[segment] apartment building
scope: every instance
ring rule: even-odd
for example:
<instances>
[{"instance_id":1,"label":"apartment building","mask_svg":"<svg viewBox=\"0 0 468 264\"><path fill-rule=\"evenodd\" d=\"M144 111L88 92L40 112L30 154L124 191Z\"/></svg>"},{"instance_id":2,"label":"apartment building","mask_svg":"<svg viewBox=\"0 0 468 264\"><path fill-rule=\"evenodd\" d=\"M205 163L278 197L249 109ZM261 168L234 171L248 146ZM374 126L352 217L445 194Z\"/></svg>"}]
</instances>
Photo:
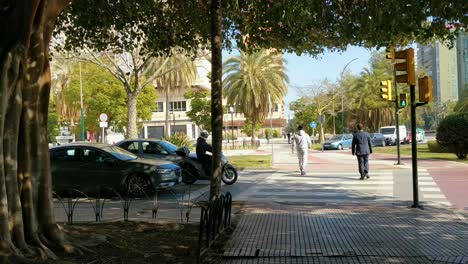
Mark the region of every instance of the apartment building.
<instances>
[{"instance_id":1,"label":"apartment building","mask_svg":"<svg viewBox=\"0 0 468 264\"><path fill-rule=\"evenodd\" d=\"M156 103L155 110L153 111L151 120L143 122L143 127L140 133L140 137L145 138L163 138L166 129L169 129L170 133L181 132L194 140L198 137L200 130L188 117L185 113L191 109L190 100L184 99L184 94L187 90L176 91L169 95L169 128L166 128L165 120L166 114L166 103L162 95ZM223 132L230 135L233 133L235 138L246 137L241 131L245 124L245 117L234 109L228 107L232 112L228 113L223 116ZM208 59L204 58L198 58L195 62L197 69L197 78L194 84L191 88L206 90L210 90L211 86L209 76L211 69L211 65ZM263 125L264 128L271 127L278 130L282 133L283 129L286 125L286 121L284 111L284 101L280 104L272 104L272 112L265 121Z\"/></svg>"}]
</instances>

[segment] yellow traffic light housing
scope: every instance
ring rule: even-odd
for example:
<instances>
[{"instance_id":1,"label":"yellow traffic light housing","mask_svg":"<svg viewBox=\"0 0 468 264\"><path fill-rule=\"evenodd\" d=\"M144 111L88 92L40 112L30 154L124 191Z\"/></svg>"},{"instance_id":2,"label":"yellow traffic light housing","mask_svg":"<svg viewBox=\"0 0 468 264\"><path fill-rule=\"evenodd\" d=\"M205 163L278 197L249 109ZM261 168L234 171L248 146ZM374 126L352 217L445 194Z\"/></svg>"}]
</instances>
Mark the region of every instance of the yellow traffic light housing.
<instances>
[{"instance_id":1,"label":"yellow traffic light housing","mask_svg":"<svg viewBox=\"0 0 468 264\"><path fill-rule=\"evenodd\" d=\"M405 83L409 85L416 85L415 76L414 50L414 49L410 48L402 51L395 52L394 58L397 59L405 60L404 62L400 62L395 64L394 66L396 71L406 72L405 74L401 74L396 76L396 82L399 83Z\"/></svg>"},{"instance_id":2,"label":"yellow traffic light housing","mask_svg":"<svg viewBox=\"0 0 468 264\"><path fill-rule=\"evenodd\" d=\"M395 60L395 49L392 47L388 48L385 50L386 56L385 54L386 59L388 59L392 61L393 63Z\"/></svg>"},{"instance_id":3,"label":"yellow traffic light housing","mask_svg":"<svg viewBox=\"0 0 468 264\"><path fill-rule=\"evenodd\" d=\"M407 101L407 94L405 93L400 93L399 97L400 101L400 107L406 107L408 102Z\"/></svg>"},{"instance_id":4,"label":"yellow traffic light housing","mask_svg":"<svg viewBox=\"0 0 468 264\"><path fill-rule=\"evenodd\" d=\"M418 79L419 97L419 101L425 103L432 101L433 97L433 82L431 77L426 76Z\"/></svg>"},{"instance_id":5,"label":"yellow traffic light housing","mask_svg":"<svg viewBox=\"0 0 468 264\"><path fill-rule=\"evenodd\" d=\"M392 81L390 80L385 80L387 81L382 81L380 82L380 86L381 98L382 98L389 101L390 100L392 100Z\"/></svg>"}]
</instances>

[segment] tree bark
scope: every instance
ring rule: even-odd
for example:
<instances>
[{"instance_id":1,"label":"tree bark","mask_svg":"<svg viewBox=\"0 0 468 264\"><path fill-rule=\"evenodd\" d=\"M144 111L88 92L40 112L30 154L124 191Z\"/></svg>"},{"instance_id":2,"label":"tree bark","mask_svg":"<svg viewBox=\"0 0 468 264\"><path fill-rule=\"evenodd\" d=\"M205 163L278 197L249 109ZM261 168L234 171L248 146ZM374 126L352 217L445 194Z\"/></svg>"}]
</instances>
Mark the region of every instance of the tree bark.
<instances>
[{"instance_id":1,"label":"tree bark","mask_svg":"<svg viewBox=\"0 0 468 264\"><path fill-rule=\"evenodd\" d=\"M128 94L127 93L127 97L128 105L127 103L128 113L128 122L127 127L128 129L127 134L127 138L136 138L138 137L137 126L137 102L138 94L132 93Z\"/></svg>"},{"instance_id":2,"label":"tree bark","mask_svg":"<svg viewBox=\"0 0 468 264\"><path fill-rule=\"evenodd\" d=\"M20 1L5 1L0 4L0 72L1 107L0 118L0 135L2 142L0 149L0 248L3 256L13 256L30 255L36 252L29 249L33 246L40 252L40 256L55 258L53 254L45 244L69 248L65 243L61 232L56 225L53 212L52 188L48 150L47 129L47 115L51 83L48 55L48 47L56 18L71 0L40 0L30 1L22 0Z\"/></svg>"},{"instance_id":3,"label":"tree bark","mask_svg":"<svg viewBox=\"0 0 468 264\"><path fill-rule=\"evenodd\" d=\"M212 114L211 118L212 128L212 136L213 158L212 169L213 173L210 185L210 200L220 195L221 183L220 179L221 175L222 130L223 125L222 100L222 19L221 0L213 0L211 3L211 37L212 57L211 96L211 108Z\"/></svg>"}]
</instances>

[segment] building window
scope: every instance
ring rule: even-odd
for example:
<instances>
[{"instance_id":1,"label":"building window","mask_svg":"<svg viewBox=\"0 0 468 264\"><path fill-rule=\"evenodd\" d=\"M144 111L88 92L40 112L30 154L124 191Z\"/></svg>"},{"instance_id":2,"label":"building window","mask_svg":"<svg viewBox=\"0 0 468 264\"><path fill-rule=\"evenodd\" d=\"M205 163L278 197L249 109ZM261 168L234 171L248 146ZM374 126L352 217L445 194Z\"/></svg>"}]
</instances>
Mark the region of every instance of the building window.
<instances>
[{"instance_id":1,"label":"building window","mask_svg":"<svg viewBox=\"0 0 468 264\"><path fill-rule=\"evenodd\" d=\"M163 102L156 102L156 106L154 110L153 108L153 112L163 112L164 110L164 106Z\"/></svg>"},{"instance_id":2,"label":"building window","mask_svg":"<svg viewBox=\"0 0 468 264\"><path fill-rule=\"evenodd\" d=\"M172 101L174 102L169 102L169 111L186 111L186 101Z\"/></svg>"},{"instance_id":3,"label":"building window","mask_svg":"<svg viewBox=\"0 0 468 264\"><path fill-rule=\"evenodd\" d=\"M275 103L274 102L272 109L273 107L272 111L273 109L273 112L278 112L279 108L279 105Z\"/></svg>"}]
</instances>

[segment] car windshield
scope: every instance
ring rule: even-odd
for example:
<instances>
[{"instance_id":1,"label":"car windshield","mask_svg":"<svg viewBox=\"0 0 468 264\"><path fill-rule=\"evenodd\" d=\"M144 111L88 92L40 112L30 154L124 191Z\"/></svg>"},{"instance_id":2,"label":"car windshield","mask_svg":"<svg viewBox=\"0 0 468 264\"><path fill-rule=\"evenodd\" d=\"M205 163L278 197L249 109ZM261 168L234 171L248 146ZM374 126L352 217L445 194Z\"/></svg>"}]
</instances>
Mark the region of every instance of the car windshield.
<instances>
[{"instance_id":1,"label":"car windshield","mask_svg":"<svg viewBox=\"0 0 468 264\"><path fill-rule=\"evenodd\" d=\"M166 141L160 141L160 144L163 148L172 153L176 153L175 152L178 147L171 143Z\"/></svg>"},{"instance_id":2,"label":"car windshield","mask_svg":"<svg viewBox=\"0 0 468 264\"><path fill-rule=\"evenodd\" d=\"M134 154L128 151L116 146L107 146L102 148L104 150L116 158L124 161L137 159L139 157Z\"/></svg>"},{"instance_id":3,"label":"car windshield","mask_svg":"<svg viewBox=\"0 0 468 264\"><path fill-rule=\"evenodd\" d=\"M394 134L395 128L381 128L380 131L381 134Z\"/></svg>"},{"instance_id":4,"label":"car windshield","mask_svg":"<svg viewBox=\"0 0 468 264\"><path fill-rule=\"evenodd\" d=\"M337 135L333 136L330 140L341 140L343 136L344 135Z\"/></svg>"}]
</instances>

